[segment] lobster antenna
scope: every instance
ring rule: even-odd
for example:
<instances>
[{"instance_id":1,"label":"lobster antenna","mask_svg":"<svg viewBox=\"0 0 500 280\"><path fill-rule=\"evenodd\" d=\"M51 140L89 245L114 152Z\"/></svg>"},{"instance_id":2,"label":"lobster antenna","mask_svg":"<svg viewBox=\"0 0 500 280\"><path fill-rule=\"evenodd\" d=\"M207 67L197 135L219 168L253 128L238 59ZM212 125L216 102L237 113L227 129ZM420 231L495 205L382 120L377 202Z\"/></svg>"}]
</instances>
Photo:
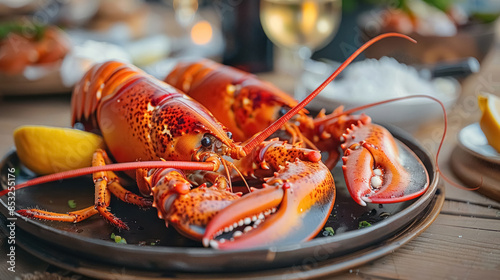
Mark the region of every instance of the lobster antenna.
<instances>
[{"instance_id":1,"label":"lobster antenna","mask_svg":"<svg viewBox=\"0 0 500 280\"><path fill-rule=\"evenodd\" d=\"M95 172L106 171L118 171L131 170L139 168L175 168L193 170L202 170L213 171L214 167L214 163L210 162L196 162L174 161L145 161L143 162L131 162L110 164L103 166L96 166L88 167L51 174L35 178L16 186L15 190L34 185L70 178L91 174ZM10 189L7 189L0 192L0 197L8 193Z\"/></svg>"},{"instance_id":2,"label":"lobster antenna","mask_svg":"<svg viewBox=\"0 0 500 280\"><path fill-rule=\"evenodd\" d=\"M370 40L358 49L337 68L331 76L326 79L323 83L301 102L272 124L250 141L243 147L243 151L247 154L257 145L263 141L276 131L281 127L308 104L312 100L334 79L362 52L367 48L376 42L387 37L401 37L406 39L412 42L416 43L416 40L406 35L397 33L385 33L374 38Z\"/></svg>"},{"instance_id":3,"label":"lobster antenna","mask_svg":"<svg viewBox=\"0 0 500 280\"><path fill-rule=\"evenodd\" d=\"M348 115L357 111L363 110L372 107L388 103L396 102L402 100L417 98L425 98L430 99L438 103L443 111L444 123L444 127L442 136L437 150L435 159L436 171L440 174L443 179L451 185L460 189L467 190L471 191L479 189L482 184L483 179L481 176L481 181L480 185L472 188L465 187L460 184L455 182L450 178L443 173L439 167L438 159L447 133L448 124L448 120L445 107L443 103L438 99L432 96L426 95L412 95L410 96L400 97L372 103L364 105L344 111L338 114L324 117L315 121L315 125L317 125L340 116L344 115Z\"/></svg>"}]
</instances>

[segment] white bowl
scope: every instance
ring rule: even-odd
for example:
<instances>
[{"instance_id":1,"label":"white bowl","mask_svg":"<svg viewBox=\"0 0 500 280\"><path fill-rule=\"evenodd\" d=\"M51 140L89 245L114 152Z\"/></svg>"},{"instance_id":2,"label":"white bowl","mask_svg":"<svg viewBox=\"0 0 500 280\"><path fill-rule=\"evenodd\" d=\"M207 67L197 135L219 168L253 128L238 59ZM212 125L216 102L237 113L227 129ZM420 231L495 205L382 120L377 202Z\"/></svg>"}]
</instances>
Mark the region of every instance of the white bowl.
<instances>
[{"instance_id":1,"label":"white bowl","mask_svg":"<svg viewBox=\"0 0 500 280\"><path fill-rule=\"evenodd\" d=\"M412 132L422 124L434 120L439 121L443 119L443 111L440 105L436 101L426 98L414 98L398 101L376 106L360 111L370 116L374 122L391 124ZM369 89L378 94L375 96L363 96L363 94L355 94L356 98L342 93L338 87L332 81L307 107L316 111L326 107L328 113L339 106L343 105L345 110L361 106L367 104L394 98L400 96L387 95L381 90L379 95L377 89L376 81ZM410 93L407 95L427 95L432 96L440 100L444 105L447 111L454 105L460 93L461 89L460 85L457 80L450 78L437 78L427 82L432 83L436 89L433 93L421 92ZM332 66L319 62L314 62L314 68L306 67L304 74L302 78L303 94L310 93L326 79L332 72Z\"/></svg>"}]
</instances>

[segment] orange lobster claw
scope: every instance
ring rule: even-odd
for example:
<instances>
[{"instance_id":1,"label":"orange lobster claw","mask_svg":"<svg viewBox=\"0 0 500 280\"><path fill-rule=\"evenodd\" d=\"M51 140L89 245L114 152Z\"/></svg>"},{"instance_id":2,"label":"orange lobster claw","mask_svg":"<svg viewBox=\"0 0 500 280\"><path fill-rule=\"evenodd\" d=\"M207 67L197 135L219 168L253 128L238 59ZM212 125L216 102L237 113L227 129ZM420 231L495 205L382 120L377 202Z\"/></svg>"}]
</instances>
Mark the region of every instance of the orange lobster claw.
<instances>
[{"instance_id":1,"label":"orange lobster claw","mask_svg":"<svg viewBox=\"0 0 500 280\"><path fill-rule=\"evenodd\" d=\"M264 184L265 188L250 193L237 200L222 210L211 220L206 229L203 239L203 245L221 249L239 249L271 245L290 244L307 240L315 236L321 229L333 207L335 196L335 190L333 178L329 170L321 163L296 160L294 163L289 163Z\"/></svg>"},{"instance_id":2,"label":"orange lobster claw","mask_svg":"<svg viewBox=\"0 0 500 280\"><path fill-rule=\"evenodd\" d=\"M340 146L344 149L343 170L347 187L353 199L362 206L366 206L366 202L373 203L395 203L412 199L424 193L430 184L428 174L424 166L417 156L405 146L400 145L400 151L393 137L387 129L371 123L365 125L358 121L358 125L352 125L343 136L346 142Z\"/></svg>"},{"instance_id":3,"label":"orange lobster claw","mask_svg":"<svg viewBox=\"0 0 500 280\"><path fill-rule=\"evenodd\" d=\"M158 170L152 175L153 181L156 181L151 190L154 200L153 206L158 210L158 217L165 220L166 225L172 225L178 232L187 237L196 240L201 240L206 226L215 214L241 196L225 191L221 191L215 186L209 188L204 185L197 188L191 189L192 185L186 178L182 171L170 168L166 169Z\"/></svg>"}]
</instances>

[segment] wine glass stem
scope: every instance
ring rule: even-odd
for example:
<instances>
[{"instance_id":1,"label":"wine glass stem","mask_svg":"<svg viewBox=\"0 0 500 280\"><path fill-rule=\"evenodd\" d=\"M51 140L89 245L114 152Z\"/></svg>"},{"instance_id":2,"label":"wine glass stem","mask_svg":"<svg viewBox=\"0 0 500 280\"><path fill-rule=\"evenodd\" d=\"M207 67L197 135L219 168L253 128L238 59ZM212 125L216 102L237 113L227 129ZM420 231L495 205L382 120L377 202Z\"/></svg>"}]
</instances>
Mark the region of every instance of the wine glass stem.
<instances>
[{"instance_id":1,"label":"wine glass stem","mask_svg":"<svg viewBox=\"0 0 500 280\"><path fill-rule=\"evenodd\" d=\"M294 93L294 98L301 101L306 94L304 84L302 80L305 72L305 68L307 60L311 58L312 54L312 53L311 49L305 46L301 46L296 52L294 52L296 62L297 70L295 86Z\"/></svg>"}]
</instances>

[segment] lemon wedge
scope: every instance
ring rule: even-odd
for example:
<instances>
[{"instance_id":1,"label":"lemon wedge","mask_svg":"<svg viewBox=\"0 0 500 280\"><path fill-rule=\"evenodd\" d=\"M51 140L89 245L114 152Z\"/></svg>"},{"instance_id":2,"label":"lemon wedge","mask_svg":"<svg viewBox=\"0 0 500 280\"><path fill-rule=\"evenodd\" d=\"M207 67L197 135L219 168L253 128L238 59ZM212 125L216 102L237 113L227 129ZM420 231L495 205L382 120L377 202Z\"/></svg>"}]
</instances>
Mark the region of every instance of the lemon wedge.
<instances>
[{"instance_id":1,"label":"lemon wedge","mask_svg":"<svg viewBox=\"0 0 500 280\"><path fill-rule=\"evenodd\" d=\"M92 133L68 128L64 128L41 126L23 126L18 128L14 132L14 140L18 156L22 163L31 170L38 174L42 175L65 171L80 168L87 167L91 165L92 154L99 148L104 148L104 143L102 137Z\"/></svg>"},{"instance_id":2,"label":"lemon wedge","mask_svg":"<svg viewBox=\"0 0 500 280\"><path fill-rule=\"evenodd\" d=\"M485 96L481 95L478 98L478 103L480 108L482 112L482 116L479 123L481 128L487 139L489 144L498 152L500 153L500 98L491 94Z\"/></svg>"}]
</instances>

